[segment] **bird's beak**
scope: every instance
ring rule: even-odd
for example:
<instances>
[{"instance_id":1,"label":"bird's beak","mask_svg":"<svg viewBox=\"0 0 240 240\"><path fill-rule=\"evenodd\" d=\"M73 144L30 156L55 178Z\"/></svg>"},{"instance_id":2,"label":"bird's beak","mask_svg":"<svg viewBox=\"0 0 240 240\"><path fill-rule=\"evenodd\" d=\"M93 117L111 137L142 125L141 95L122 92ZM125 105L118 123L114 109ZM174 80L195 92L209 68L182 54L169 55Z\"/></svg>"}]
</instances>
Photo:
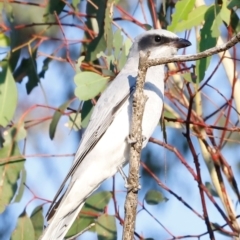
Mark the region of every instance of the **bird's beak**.
<instances>
[{"instance_id":1,"label":"bird's beak","mask_svg":"<svg viewBox=\"0 0 240 240\"><path fill-rule=\"evenodd\" d=\"M172 42L172 45L178 49L187 47L191 45L191 42L185 39L181 38L178 38Z\"/></svg>"}]
</instances>

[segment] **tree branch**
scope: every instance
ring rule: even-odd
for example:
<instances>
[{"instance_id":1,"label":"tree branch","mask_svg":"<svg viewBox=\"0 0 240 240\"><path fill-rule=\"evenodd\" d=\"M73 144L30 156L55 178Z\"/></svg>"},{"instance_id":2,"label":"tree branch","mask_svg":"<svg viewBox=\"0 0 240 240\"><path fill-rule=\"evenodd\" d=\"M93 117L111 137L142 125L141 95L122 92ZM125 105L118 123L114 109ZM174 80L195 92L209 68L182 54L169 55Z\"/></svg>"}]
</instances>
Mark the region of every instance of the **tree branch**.
<instances>
[{"instance_id":1,"label":"tree branch","mask_svg":"<svg viewBox=\"0 0 240 240\"><path fill-rule=\"evenodd\" d=\"M142 133L142 122L145 104L147 100L143 90L144 86L147 69L147 62L150 52L146 54L141 51L139 55L139 67L135 93L134 92L133 99L132 115L131 128L131 133L129 137L130 149L129 174L128 177L128 190L126 199L125 204L125 215L123 233L123 240L132 240L134 236L135 225L137 209L138 201L139 179L140 159L142 147L143 138Z\"/></svg>"}]
</instances>

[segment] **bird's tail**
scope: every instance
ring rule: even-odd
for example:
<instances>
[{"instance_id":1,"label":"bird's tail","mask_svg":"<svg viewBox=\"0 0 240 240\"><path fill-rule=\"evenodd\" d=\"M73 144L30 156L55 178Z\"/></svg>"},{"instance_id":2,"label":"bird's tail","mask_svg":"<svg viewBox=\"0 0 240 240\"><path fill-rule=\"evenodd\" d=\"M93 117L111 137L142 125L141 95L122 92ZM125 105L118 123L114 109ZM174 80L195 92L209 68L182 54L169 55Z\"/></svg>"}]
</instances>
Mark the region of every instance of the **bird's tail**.
<instances>
[{"instance_id":1,"label":"bird's tail","mask_svg":"<svg viewBox=\"0 0 240 240\"><path fill-rule=\"evenodd\" d=\"M40 240L60 240L64 239L65 236L72 225L77 216L80 212L85 202L81 202L79 205L72 209L72 211L65 214L66 212L64 208L64 200L61 205L54 215L50 221L49 225L44 231L42 235L39 239Z\"/></svg>"}]
</instances>

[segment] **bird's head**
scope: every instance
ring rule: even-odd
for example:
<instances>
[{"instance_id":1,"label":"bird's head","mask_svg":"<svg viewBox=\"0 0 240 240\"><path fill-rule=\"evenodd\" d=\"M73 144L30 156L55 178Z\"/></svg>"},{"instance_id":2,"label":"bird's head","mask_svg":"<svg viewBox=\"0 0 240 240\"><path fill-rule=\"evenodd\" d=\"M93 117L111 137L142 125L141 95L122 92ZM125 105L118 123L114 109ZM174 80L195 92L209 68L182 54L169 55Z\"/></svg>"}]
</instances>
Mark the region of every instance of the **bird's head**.
<instances>
[{"instance_id":1,"label":"bird's head","mask_svg":"<svg viewBox=\"0 0 240 240\"><path fill-rule=\"evenodd\" d=\"M150 58L170 57L176 54L178 49L187 47L191 45L191 44L188 40L180 38L175 34L166 30L154 29L155 30L151 30L147 31L135 38L132 48L131 48L129 56L132 57L138 57L140 51L145 51L143 52L151 51Z\"/></svg>"}]
</instances>

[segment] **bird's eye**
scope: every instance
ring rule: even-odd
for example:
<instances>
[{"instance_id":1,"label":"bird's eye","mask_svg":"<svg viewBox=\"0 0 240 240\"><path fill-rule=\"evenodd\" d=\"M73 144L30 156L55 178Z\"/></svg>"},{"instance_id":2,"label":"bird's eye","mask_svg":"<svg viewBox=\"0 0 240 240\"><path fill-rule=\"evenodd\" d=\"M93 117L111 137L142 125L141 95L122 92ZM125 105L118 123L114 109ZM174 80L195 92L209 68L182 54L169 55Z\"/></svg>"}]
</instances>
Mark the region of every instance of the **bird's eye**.
<instances>
[{"instance_id":1,"label":"bird's eye","mask_svg":"<svg viewBox=\"0 0 240 240\"><path fill-rule=\"evenodd\" d=\"M161 38L162 40L161 36L157 35L156 37L155 35L155 42L161 42Z\"/></svg>"}]
</instances>

